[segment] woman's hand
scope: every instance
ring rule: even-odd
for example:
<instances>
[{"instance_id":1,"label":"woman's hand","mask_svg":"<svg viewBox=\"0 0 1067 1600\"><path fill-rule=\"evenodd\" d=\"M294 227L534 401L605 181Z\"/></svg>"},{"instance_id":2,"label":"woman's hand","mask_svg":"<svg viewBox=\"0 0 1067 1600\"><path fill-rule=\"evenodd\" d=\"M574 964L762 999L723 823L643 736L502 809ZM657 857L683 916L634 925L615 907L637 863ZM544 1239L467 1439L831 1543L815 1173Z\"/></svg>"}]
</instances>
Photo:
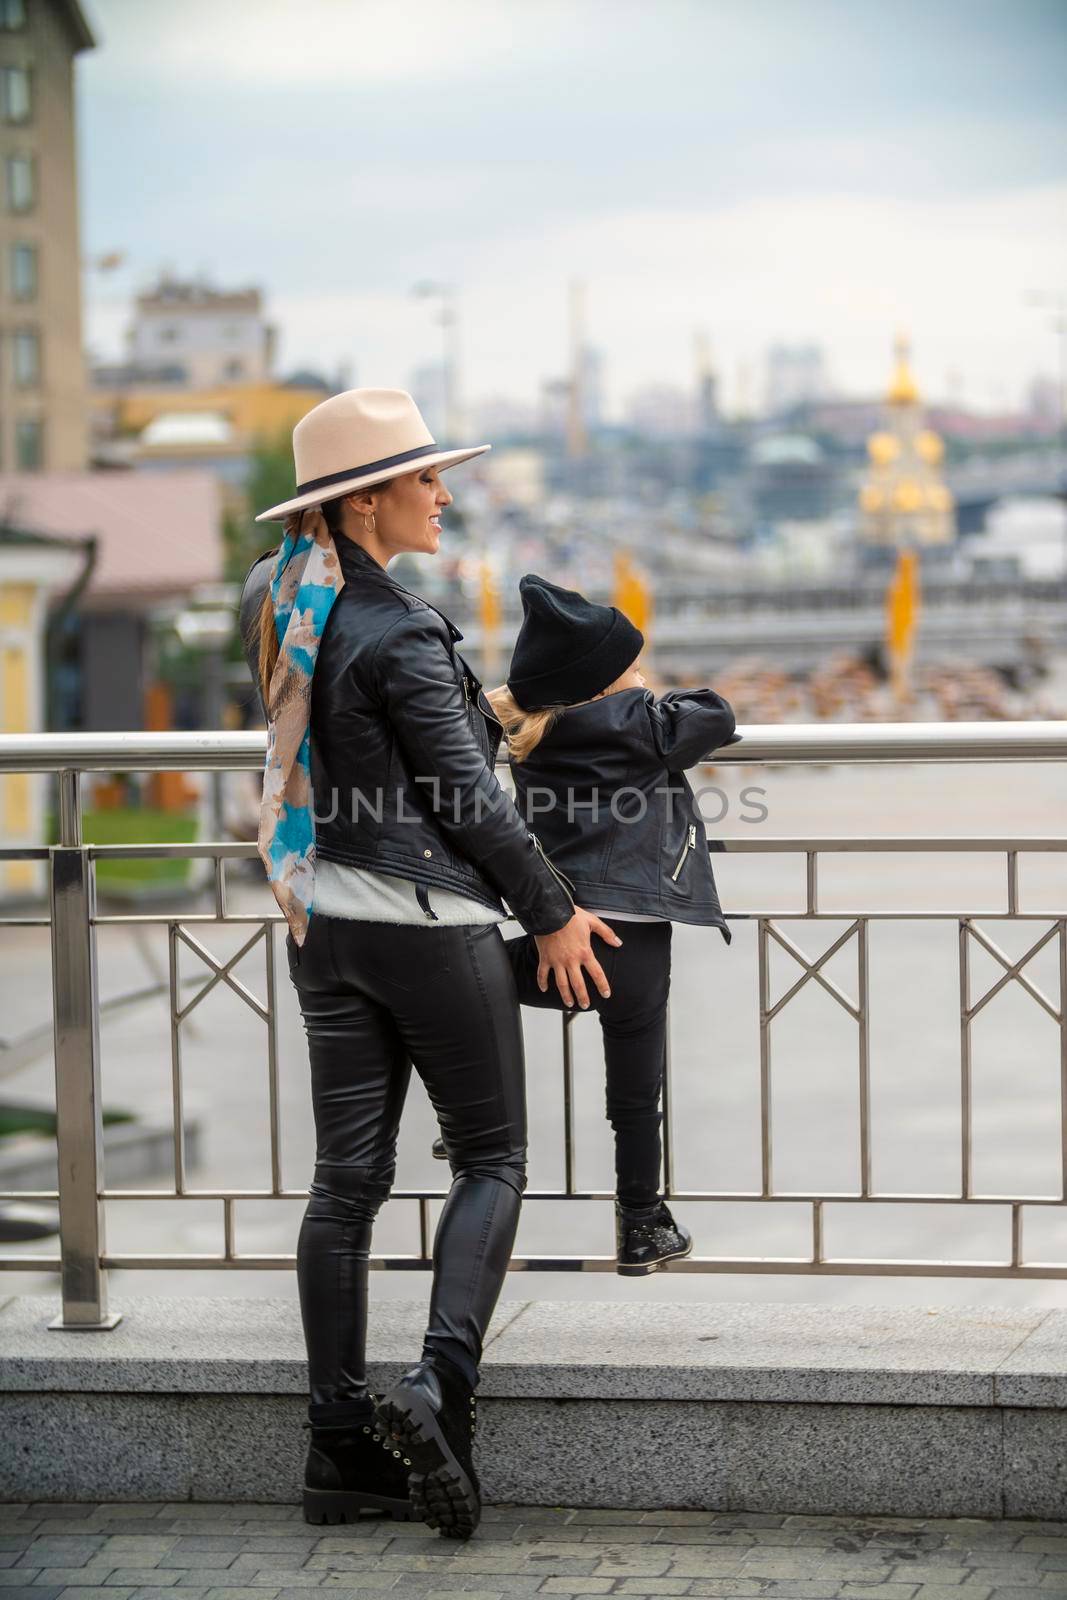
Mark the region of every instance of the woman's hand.
<instances>
[{"instance_id":1,"label":"woman's hand","mask_svg":"<svg viewBox=\"0 0 1067 1600\"><path fill-rule=\"evenodd\" d=\"M587 972L603 999L609 998L611 991L605 975L591 948L591 935L596 934L611 946L621 946L622 941L614 931L596 915L576 906L571 920L555 932L545 935L535 935L539 956L537 982L541 992L547 992L549 974L554 975L558 991L565 1005L571 1007L576 1001L581 1008L586 1009L590 1005L582 971Z\"/></svg>"}]
</instances>

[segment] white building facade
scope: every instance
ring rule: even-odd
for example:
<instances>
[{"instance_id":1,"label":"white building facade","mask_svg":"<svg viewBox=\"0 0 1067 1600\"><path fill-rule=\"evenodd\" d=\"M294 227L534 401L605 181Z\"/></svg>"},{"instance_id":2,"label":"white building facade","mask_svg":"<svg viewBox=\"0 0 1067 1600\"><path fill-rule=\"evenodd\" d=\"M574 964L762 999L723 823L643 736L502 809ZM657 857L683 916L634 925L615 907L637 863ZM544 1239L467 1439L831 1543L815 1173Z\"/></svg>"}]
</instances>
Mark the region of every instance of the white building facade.
<instances>
[{"instance_id":1,"label":"white building facade","mask_svg":"<svg viewBox=\"0 0 1067 1600\"><path fill-rule=\"evenodd\" d=\"M153 372L163 369L181 369L184 386L199 389L238 383L259 383L271 379L275 350L275 329L265 321L261 292L254 288L222 292L205 284L164 278L156 288L137 297L135 317L127 336L129 364L136 369Z\"/></svg>"}]
</instances>

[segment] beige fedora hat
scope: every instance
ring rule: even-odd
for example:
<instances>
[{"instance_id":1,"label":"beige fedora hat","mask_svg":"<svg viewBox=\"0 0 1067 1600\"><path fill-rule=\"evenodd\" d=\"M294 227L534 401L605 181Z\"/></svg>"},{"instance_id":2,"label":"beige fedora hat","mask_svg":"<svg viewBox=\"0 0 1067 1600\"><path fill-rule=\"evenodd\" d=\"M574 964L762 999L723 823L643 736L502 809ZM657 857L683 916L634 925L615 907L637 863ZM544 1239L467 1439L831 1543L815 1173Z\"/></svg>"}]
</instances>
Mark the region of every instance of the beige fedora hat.
<instances>
[{"instance_id":1,"label":"beige fedora hat","mask_svg":"<svg viewBox=\"0 0 1067 1600\"><path fill-rule=\"evenodd\" d=\"M445 451L437 446L410 393L396 389L359 388L337 394L310 409L293 430L296 495L256 515L255 522L284 519L290 513L427 466L450 466L490 450L490 444Z\"/></svg>"}]
</instances>

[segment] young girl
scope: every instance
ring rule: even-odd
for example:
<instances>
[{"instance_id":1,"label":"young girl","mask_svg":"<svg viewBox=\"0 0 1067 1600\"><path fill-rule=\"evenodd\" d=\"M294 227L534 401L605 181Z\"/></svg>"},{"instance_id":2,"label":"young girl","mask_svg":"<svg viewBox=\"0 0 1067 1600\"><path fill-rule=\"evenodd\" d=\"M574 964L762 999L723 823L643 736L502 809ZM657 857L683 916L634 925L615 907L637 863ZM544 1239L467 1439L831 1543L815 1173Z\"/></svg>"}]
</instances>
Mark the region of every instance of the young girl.
<instances>
[{"instance_id":1,"label":"young girl","mask_svg":"<svg viewBox=\"0 0 1067 1600\"><path fill-rule=\"evenodd\" d=\"M524 615L506 685L486 695L506 731L518 809L579 902L611 924L624 942L614 949L597 939L594 945L610 985L610 997L590 992L601 1023L605 1051L607 1115L615 1134L617 1272L640 1276L692 1251L692 1236L672 1216L661 1191L661 1101L670 974L671 926L674 921L717 927L728 944L732 938L717 899L704 824L684 771L736 736L731 706L710 688L673 690L655 698L637 666L644 638L622 613L529 573L519 582ZM560 1009L570 1008L539 961L535 938L529 934L506 943L522 1004Z\"/></svg>"}]
</instances>

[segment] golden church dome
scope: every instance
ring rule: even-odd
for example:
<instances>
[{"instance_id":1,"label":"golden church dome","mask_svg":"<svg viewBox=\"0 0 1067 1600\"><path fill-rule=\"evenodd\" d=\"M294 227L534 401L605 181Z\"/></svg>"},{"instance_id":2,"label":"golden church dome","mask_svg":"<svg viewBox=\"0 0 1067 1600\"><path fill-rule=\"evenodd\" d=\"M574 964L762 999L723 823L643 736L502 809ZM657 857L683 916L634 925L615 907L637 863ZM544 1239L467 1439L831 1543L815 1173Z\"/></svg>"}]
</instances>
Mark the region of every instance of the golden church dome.
<instances>
[{"instance_id":1,"label":"golden church dome","mask_svg":"<svg viewBox=\"0 0 1067 1600\"><path fill-rule=\"evenodd\" d=\"M900 452L899 442L893 434L883 431L872 434L868 439L867 446L868 453L873 463L880 466L886 466L896 460Z\"/></svg>"},{"instance_id":2,"label":"golden church dome","mask_svg":"<svg viewBox=\"0 0 1067 1600\"><path fill-rule=\"evenodd\" d=\"M932 509L941 512L946 512L952 509L953 498L949 489L943 484L937 483L929 486L927 490L927 502Z\"/></svg>"},{"instance_id":3,"label":"golden church dome","mask_svg":"<svg viewBox=\"0 0 1067 1600\"><path fill-rule=\"evenodd\" d=\"M937 465L942 462L945 452L944 444L940 436L931 430L922 430L916 436L915 445L919 455L926 462L931 465Z\"/></svg>"},{"instance_id":4,"label":"golden church dome","mask_svg":"<svg viewBox=\"0 0 1067 1600\"><path fill-rule=\"evenodd\" d=\"M904 479L894 486L892 498L894 509L905 514L914 512L920 509L924 500L924 495L921 486L913 480Z\"/></svg>"}]
</instances>

